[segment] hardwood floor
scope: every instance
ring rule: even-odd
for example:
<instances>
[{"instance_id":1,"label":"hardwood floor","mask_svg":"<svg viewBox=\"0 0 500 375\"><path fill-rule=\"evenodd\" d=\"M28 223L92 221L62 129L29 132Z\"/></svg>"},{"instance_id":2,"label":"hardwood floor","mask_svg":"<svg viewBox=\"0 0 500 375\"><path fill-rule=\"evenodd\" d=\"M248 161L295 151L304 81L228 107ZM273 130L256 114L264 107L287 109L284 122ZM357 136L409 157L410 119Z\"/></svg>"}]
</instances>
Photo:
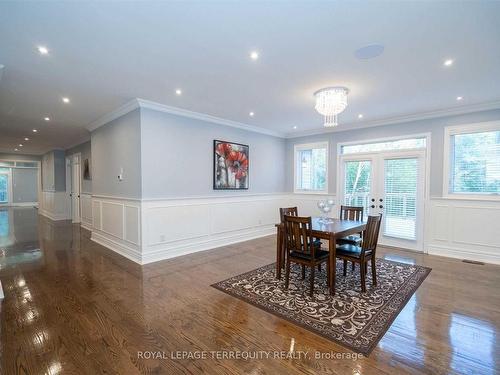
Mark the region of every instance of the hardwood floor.
<instances>
[{"instance_id":1,"label":"hardwood floor","mask_svg":"<svg viewBox=\"0 0 500 375\"><path fill-rule=\"evenodd\" d=\"M490 374L500 373L500 309L500 266L468 264L451 259L381 248L378 256L402 262L415 262L434 269L403 310L369 358L347 358L352 352L310 332L210 287L212 283L275 261L275 238L269 237L155 263L141 267L90 241L89 232L66 222L54 222L36 215L35 209L0 209L0 277L5 295L1 308L1 374L234 374L404 374L408 373L443 374L453 373ZM297 352L309 352L309 358L265 359L241 359L211 358L242 351L254 356L256 351L289 351L291 347ZM183 351L205 351L206 359L180 358ZM344 353L344 359L315 359L317 355L330 356L333 352Z\"/></svg>"}]
</instances>

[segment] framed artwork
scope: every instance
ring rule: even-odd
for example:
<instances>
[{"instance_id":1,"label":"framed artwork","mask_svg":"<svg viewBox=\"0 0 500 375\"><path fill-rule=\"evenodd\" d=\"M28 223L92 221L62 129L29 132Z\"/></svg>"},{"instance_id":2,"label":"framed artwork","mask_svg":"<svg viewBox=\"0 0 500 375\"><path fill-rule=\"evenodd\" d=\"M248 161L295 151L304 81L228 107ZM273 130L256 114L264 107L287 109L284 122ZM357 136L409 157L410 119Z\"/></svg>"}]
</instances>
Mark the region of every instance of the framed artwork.
<instances>
[{"instance_id":1,"label":"framed artwork","mask_svg":"<svg viewBox=\"0 0 500 375\"><path fill-rule=\"evenodd\" d=\"M83 170L83 178L86 180L91 180L90 167L89 163L89 159L85 159L84 161Z\"/></svg>"},{"instance_id":2,"label":"framed artwork","mask_svg":"<svg viewBox=\"0 0 500 375\"><path fill-rule=\"evenodd\" d=\"M216 190L241 190L248 189L249 183L249 146L241 144L217 140L214 140L214 162L213 189Z\"/></svg>"}]
</instances>

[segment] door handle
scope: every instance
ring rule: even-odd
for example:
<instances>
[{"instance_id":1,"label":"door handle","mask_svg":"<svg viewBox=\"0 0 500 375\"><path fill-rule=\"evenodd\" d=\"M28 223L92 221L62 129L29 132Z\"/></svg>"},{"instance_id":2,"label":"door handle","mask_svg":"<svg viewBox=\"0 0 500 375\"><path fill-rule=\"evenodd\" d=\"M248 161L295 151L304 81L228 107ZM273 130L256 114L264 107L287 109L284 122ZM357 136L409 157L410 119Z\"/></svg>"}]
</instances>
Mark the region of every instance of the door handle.
<instances>
[{"instance_id":1,"label":"door handle","mask_svg":"<svg viewBox=\"0 0 500 375\"><path fill-rule=\"evenodd\" d=\"M381 198L378 200L381 202L383 202L383 199Z\"/></svg>"},{"instance_id":2,"label":"door handle","mask_svg":"<svg viewBox=\"0 0 500 375\"><path fill-rule=\"evenodd\" d=\"M379 208L382 209L383 207L383 205L379 205Z\"/></svg>"},{"instance_id":3,"label":"door handle","mask_svg":"<svg viewBox=\"0 0 500 375\"><path fill-rule=\"evenodd\" d=\"M371 208L375 208L375 205L371 205Z\"/></svg>"}]
</instances>

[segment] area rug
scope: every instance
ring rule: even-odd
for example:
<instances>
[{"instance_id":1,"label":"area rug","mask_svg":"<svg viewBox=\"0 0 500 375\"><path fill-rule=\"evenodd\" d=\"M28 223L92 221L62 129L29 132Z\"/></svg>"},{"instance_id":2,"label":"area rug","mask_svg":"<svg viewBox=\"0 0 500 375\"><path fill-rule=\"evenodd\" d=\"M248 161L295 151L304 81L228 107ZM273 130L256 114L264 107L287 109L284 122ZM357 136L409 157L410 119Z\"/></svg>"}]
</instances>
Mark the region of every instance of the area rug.
<instances>
[{"instance_id":1,"label":"area rug","mask_svg":"<svg viewBox=\"0 0 500 375\"><path fill-rule=\"evenodd\" d=\"M370 266L366 281L367 291L362 294L360 286L359 264L353 273L349 263L347 277L342 276L342 261L337 261L336 293L333 297L328 293L326 269L324 264L321 272L316 271L314 297L309 297L309 270L304 281L301 277L301 266L293 264L291 269L289 290L285 290L285 279L283 271L281 281L275 278L275 264L270 264L211 285L226 293L245 301L359 353L369 355L408 301L430 272L430 268L380 259L377 259L377 286L373 286Z\"/></svg>"}]
</instances>

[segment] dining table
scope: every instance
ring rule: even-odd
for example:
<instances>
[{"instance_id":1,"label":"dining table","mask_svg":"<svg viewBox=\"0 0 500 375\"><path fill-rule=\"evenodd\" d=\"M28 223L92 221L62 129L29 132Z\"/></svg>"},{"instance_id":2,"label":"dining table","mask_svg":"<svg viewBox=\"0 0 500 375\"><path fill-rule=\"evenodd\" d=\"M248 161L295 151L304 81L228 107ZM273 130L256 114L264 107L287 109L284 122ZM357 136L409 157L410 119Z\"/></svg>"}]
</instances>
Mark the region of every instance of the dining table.
<instances>
[{"instance_id":1,"label":"dining table","mask_svg":"<svg viewBox=\"0 0 500 375\"><path fill-rule=\"evenodd\" d=\"M353 220L345 220L334 218L312 217L311 236L318 239L328 241L328 248L323 249L329 251L329 267L331 271L328 276L328 283L331 295L335 295L336 261L336 243L337 239L363 232L366 228L366 222ZM276 276L279 280L281 277L281 271L285 264L286 246L285 241L284 224L280 223L275 225L277 229L277 247Z\"/></svg>"}]
</instances>

